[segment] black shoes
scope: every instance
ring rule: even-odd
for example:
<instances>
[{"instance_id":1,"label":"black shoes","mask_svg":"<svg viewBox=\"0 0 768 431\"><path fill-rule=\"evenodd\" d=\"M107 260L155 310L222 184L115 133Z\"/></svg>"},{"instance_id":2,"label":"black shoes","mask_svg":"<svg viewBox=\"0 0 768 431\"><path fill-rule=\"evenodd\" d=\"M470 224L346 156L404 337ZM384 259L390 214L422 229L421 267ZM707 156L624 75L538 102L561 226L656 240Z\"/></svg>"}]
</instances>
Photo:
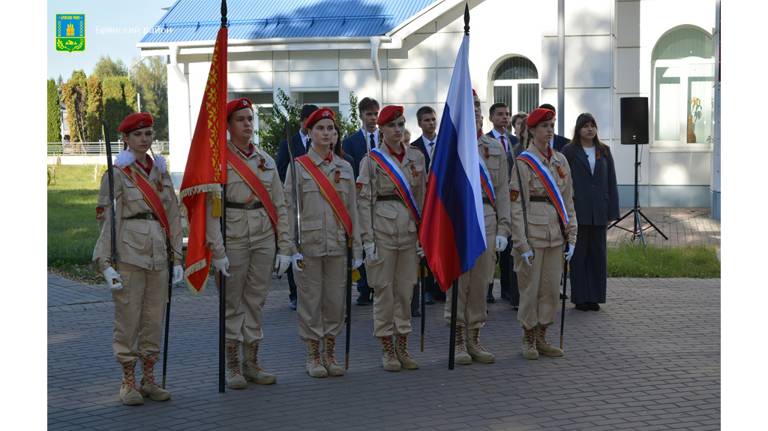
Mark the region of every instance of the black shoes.
<instances>
[{"instance_id":1,"label":"black shoes","mask_svg":"<svg viewBox=\"0 0 768 431\"><path fill-rule=\"evenodd\" d=\"M295 299L290 299L289 306L290 309L295 311L297 308L297 300Z\"/></svg>"},{"instance_id":2,"label":"black shoes","mask_svg":"<svg viewBox=\"0 0 768 431\"><path fill-rule=\"evenodd\" d=\"M580 303L575 305L575 309L582 311L599 311L600 307L598 303Z\"/></svg>"},{"instance_id":3,"label":"black shoes","mask_svg":"<svg viewBox=\"0 0 768 431\"><path fill-rule=\"evenodd\" d=\"M431 292L425 292L424 297L424 303L427 305L431 305L435 304L435 301Z\"/></svg>"},{"instance_id":4,"label":"black shoes","mask_svg":"<svg viewBox=\"0 0 768 431\"><path fill-rule=\"evenodd\" d=\"M371 302L368 295L359 295L356 301L356 304L360 306L366 306L371 304Z\"/></svg>"}]
</instances>

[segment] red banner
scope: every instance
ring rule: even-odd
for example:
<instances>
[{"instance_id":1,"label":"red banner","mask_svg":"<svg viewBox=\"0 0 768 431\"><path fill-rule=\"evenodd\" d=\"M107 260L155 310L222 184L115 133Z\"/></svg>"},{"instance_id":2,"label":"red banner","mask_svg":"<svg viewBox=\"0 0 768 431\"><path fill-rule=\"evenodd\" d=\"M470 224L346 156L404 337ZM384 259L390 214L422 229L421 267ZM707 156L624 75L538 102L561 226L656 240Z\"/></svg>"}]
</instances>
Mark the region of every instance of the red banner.
<instances>
[{"instance_id":1,"label":"red banner","mask_svg":"<svg viewBox=\"0 0 768 431\"><path fill-rule=\"evenodd\" d=\"M221 192L221 184L226 184L227 160L226 131L227 75L227 27L221 27L218 33L214 49L205 90L188 156L180 193L183 203L187 210L189 229L184 275L188 287L196 292L201 292L206 283L212 254L206 243L206 192Z\"/></svg>"}]
</instances>

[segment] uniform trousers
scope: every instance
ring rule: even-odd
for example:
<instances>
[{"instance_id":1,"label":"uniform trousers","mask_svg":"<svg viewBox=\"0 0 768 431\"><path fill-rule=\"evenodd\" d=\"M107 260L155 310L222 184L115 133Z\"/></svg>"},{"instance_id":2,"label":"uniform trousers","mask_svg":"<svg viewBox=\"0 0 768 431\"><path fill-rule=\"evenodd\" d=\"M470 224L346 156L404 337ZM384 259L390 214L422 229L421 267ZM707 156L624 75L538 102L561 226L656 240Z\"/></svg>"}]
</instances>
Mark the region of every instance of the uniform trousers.
<instances>
[{"instance_id":1,"label":"uniform trousers","mask_svg":"<svg viewBox=\"0 0 768 431\"><path fill-rule=\"evenodd\" d=\"M374 336L379 337L408 334L412 331L411 322L411 304L413 293L413 287L416 282L418 274L418 259L415 247L399 250L379 247L377 251L378 259L372 262L368 261L368 282L374 290L374 305L373 309L374 321Z\"/></svg>"},{"instance_id":2,"label":"uniform trousers","mask_svg":"<svg viewBox=\"0 0 768 431\"><path fill-rule=\"evenodd\" d=\"M275 244L272 237L260 242L256 248L229 248L226 253L230 263L229 271L231 275L226 279L225 334L226 339L249 343L263 339L262 324L262 314L268 292L275 255Z\"/></svg>"},{"instance_id":3,"label":"uniform trousers","mask_svg":"<svg viewBox=\"0 0 768 431\"><path fill-rule=\"evenodd\" d=\"M538 325L546 326L553 323L557 310L563 267L563 245L554 247L534 248L534 256L531 267L516 253L515 258L515 272L517 273L520 304L518 311L518 319L526 329L531 329Z\"/></svg>"},{"instance_id":4,"label":"uniform trousers","mask_svg":"<svg viewBox=\"0 0 768 431\"><path fill-rule=\"evenodd\" d=\"M458 282L457 325L465 326L469 329L477 329L485 326L487 319L487 308L486 297L488 285L493 281L495 266L495 236L486 238L487 248L476 261L475 266L469 271L460 275ZM453 292L450 287L446 293L446 300L444 310L444 318L450 323Z\"/></svg>"},{"instance_id":5,"label":"uniform trousers","mask_svg":"<svg viewBox=\"0 0 768 431\"><path fill-rule=\"evenodd\" d=\"M344 327L346 302L346 270L347 260L346 256L334 256L308 257L304 256L304 269L295 273L298 291L297 309L299 332L299 336L304 340L320 340L327 336L338 336Z\"/></svg>"},{"instance_id":6,"label":"uniform trousers","mask_svg":"<svg viewBox=\"0 0 768 431\"><path fill-rule=\"evenodd\" d=\"M167 302L169 274L168 269L156 270L148 270L126 263L120 263L117 268L122 280L123 289L112 291L115 310L115 323L113 337L113 351L119 363L128 363L144 357L159 354L163 326L164 308Z\"/></svg>"}]
</instances>

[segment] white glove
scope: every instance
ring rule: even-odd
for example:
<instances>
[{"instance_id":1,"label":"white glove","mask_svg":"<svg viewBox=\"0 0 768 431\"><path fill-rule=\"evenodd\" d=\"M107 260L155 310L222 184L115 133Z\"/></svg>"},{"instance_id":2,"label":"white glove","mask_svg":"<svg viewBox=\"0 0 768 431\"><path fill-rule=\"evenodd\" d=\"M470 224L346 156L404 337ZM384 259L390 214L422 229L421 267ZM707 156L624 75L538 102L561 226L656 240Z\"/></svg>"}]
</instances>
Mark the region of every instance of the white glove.
<instances>
[{"instance_id":1,"label":"white glove","mask_svg":"<svg viewBox=\"0 0 768 431\"><path fill-rule=\"evenodd\" d=\"M417 244L416 251L417 255L420 259L425 257L424 251L420 244L418 242Z\"/></svg>"},{"instance_id":2,"label":"white glove","mask_svg":"<svg viewBox=\"0 0 768 431\"><path fill-rule=\"evenodd\" d=\"M106 281L109 288L113 290L119 290L123 288L121 276L117 272L112 266L108 266L102 273Z\"/></svg>"},{"instance_id":3,"label":"white glove","mask_svg":"<svg viewBox=\"0 0 768 431\"><path fill-rule=\"evenodd\" d=\"M292 262L291 256L277 254L276 258L275 267L274 266L275 271L278 276L282 276L288 269Z\"/></svg>"},{"instance_id":4,"label":"white glove","mask_svg":"<svg viewBox=\"0 0 768 431\"><path fill-rule=\"evenodd\" d=\"M172 280L172 284L174 284L178 283L182 281L184 277L184 271L181 265L176 265L173 267Z\"/></svg>"},{"instance_id":5,"label":"white glove","mask_svg":"<svg viewBox=\"0 0 768 431\"><path fill-rule=\"evenodd\" d=\"M293 271L297 271L301 272L302 270L301 266L303 266L303 255L299 253L297 253L292 256L291 257L292 261L292 265Z\"/></svg>"},{"instance_id":6,"label":"white glove","mask_svg":"<svg viewBox=\"0 0 768 431\"><path fill-rule=\"evenodd\" d=\"M218 259L212 259L212 263L214 267L217 271L221 272L223 276L228 277L231 275L228 271L230 264L227 256L222 257L224 258Z\"/></svg>"},{"instance_id":7,"label":"white glove","mask_svg":"<svg viewBox=\"0 0 768 431\"><path fill-rule=\"evenodd\" d=\"M372 242L366 242L363 246L365 253L367 259L371 262L372 262L378 259L378 256L376 252L376 248L374 243Z\"/></svg>"},{"instance_id":8,"label":"white glove","mask_svg":"<svg viewBox=\"0 0 768 431\"><path fill-rule=\"evenodd\" d=\"M533 250L529 250L521 255L521 256L524 261L528 266L532 266L533 265L532 260L534 256Z\"/></svg>"},{"instance_id":9,"label":"white glove","mask_svg":"<svg viewBox=\"0 0 768 431\"><path fill-rule=\"evenodd\" d=\"M353 259L352 266L353 269L357 269L364 264L362 259Z\"/></svg>"},{"instance_id":10,"label":"white glove","mask_svg":"<svg viewBox=\"0 0 768 431\"><path fill-rule=\"evenodd\" d=\"M504 251L507 247L508 243L508 241L506 237L497 235L496 238L495 245L497 253L498 252Z\"/></svg>"},{"instance_id":11,"label":"white glove","mask_svg":"<svg viewBox=\"0 0 768 431\"><path fill-rule=\"evenodd\" d=\"M564 256L565 260L569 262L573 255L575 250L575 247L569 243L568 242L567 249L564 253Z\"/></svg>"}]
</instances>

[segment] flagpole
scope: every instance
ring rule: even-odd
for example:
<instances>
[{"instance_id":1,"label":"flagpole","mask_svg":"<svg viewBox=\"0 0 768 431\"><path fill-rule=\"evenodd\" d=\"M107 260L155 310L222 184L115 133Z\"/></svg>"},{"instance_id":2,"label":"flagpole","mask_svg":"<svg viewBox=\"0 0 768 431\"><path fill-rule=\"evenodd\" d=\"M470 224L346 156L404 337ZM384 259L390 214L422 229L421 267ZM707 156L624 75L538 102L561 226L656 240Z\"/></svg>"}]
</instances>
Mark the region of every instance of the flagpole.
<instances>
[{"instance_id":1,"label":"flagpole","mask_svg":"<svg viewBox=\"0 0 768 431\"><path fill-rule=\"evenodd\" d=\"M225 319L226 309L225 305L226 289L226 277L222 274L218 272L219 290L219 364L218 377L219 393L225 393ZM220 222L223 246L226 251L226 183L222 185L221 210L221 217ZM227 28L227 9L226 0L222 0L221 5L221 28ZM227 62L227 57L222 60Z\"/></svg>"},{"instance_id":2,"label":"flagpole","mask_svg":"<svg viewBox=\"0 0 768 431\"><path fill-rule=\"evenodd\" d=\"M451 311L450 332L449 355L449 362L448 366L449 370L454 370L455 348L457 317L457 312L458 290L459 286L458 279L453 282L451 297ZM465 2L464 21L464 32L466 36L469 36L469 25L470 17L468 3Z\"/></svg>"}]
</instances>

